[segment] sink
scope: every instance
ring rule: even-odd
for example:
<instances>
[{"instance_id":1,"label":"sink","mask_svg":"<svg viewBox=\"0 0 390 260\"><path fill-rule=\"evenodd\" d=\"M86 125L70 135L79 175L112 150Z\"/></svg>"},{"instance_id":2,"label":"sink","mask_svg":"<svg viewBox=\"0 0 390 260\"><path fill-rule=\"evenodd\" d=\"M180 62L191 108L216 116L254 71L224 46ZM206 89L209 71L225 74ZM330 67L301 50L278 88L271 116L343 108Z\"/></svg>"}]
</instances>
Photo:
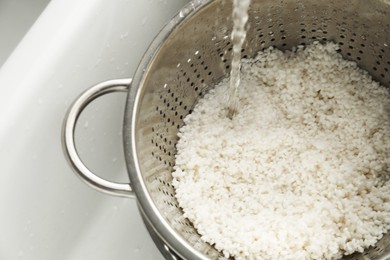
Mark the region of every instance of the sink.
<instances>
[{"instance_id":1,"label":"sink","mask_svg":"<svg viewBox=\"0 0 390 260\"><path fill-rule=\"evenodd\" d=\"M144 226L134 200L107 196L88 187L77 178L68 165L62 152L61 137L62 122L66 111L72 102L82 91L99 82L110 79L131 77L148 45L161 29L189 0L150 0L146 1L124 0L113 1L97 0L78 1L42 0L25 0L19 1L7 0L0 3L0 33L7 36L0 46L0 148L0 231L0 259L102 259L163 259ZM92 103L81 115L76 131L76 143L82 158L92 171L107 179L124 182L128 181L122 150L122 123L126 94L111 94L103 97Z\"/></svg>"}]
</instances>

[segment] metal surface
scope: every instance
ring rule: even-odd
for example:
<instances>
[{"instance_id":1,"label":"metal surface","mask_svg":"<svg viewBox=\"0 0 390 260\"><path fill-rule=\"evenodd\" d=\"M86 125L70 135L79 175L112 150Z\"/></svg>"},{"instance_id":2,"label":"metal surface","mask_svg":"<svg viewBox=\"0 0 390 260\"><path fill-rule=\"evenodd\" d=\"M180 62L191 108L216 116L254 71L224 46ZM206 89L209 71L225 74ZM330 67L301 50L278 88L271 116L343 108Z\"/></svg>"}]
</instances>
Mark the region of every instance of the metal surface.
<instances>
[{"instance_id":1,"label":"metal surface","mask_svg":"<svg viewBox=\"0 0 390 260\"><path fill-rule=\"evenodd\" d=\"M183 118L190 113L198 98L203 95L207 90L229 74L232 48L230 37L232 26L231 16L232 10L231 1L215 0L194 8L190 6L175 18L157 37L144 57L136 73L127 103L124 131L126 156L130 177L140 205L153 229L169 247L182 257L188 259L213 259L222 257L212 246L204 242L188 220L183 218L183 214L175 198L175 192L171 184L171 174L175 159L175 146L178 140L177 131L183 124ZM385 86L390 87L390 6L388 1L380 0L356 0L346 1L324 0L252 0L249 12L247 40L242 50L243 57L253 57L259 51L272 45L283 50L288 50L299 44L309 44L314 41L334 41L340 45L340 52L345 58L356 62L371 74L373 78ZM375 247L367 250L362 254L355 254L345 259L383 259L390 257L389 234L385 236Z\"/></svg>"},{"instance_id":2,"label":"metal surface","mask_svg":"<svg viewBox=\"0 0 390 260\"><path fill-rule=\"evenodd\" d=\"M84 108L91 102L102 95L113 92L128 92L132 79L118 79L116 80L111 80L100 83L92 87L80 95L70 108L66 116L66 120L64 122L62 138L63 136L63 146L64 152L70 164L77 175L85 182L89 185L98 190L111 195L134 198L134 193L129 183L117 183L105 180L92 172L87 168L78 155L75 143L74 133L77 121Z\"/></svg>"},{"instance_id":3,"label":"metal surface","mask_svg":"<svg viewBox=\"0 0 390 260\"><path fill-rule=\"evenodd\" d=\"M232 11L231 1L217 0L213 1L193 1L182 10L160 33L155 39L142 60L134 77L132 87L129 92L125 114L124 133L124 143L128 170L132 185L148 227L161 250L166 250L173 258L196 259L217 259L223 257L213 246L204 242L191 223L183 217L183 213L175 198L175 192L171 183L175 158L178 129L183 125L183 118L191 112L198 99L223 78L229 75L232 55L232 44L230 38L232 27L231 15ZM388 0L353 0L347 1L325 0L252 0L249 12L247 39L241 52L244 58L255 56L257 52L271 46L284 50L289 50L298 45L306 45L316 41L324 42L332 41L340 44L340 52L345 58L356 62L362 68L368 71L373 79L390 88L390 5ZM388 259L390 255L390 238L387 233L374 247L367 249L363 254L357 253L343 259ZM95 181L93 176L92 186L107 192L101 185L107 185ZM130 195L131 191L129 184L124 184L123 194ZM66 145L72 145L73 136L68 135ZM91 178L91 173L80 172L83 178ZM73 131L73 126L66 126L67 132Z\"/></svg>"}]
</instances>

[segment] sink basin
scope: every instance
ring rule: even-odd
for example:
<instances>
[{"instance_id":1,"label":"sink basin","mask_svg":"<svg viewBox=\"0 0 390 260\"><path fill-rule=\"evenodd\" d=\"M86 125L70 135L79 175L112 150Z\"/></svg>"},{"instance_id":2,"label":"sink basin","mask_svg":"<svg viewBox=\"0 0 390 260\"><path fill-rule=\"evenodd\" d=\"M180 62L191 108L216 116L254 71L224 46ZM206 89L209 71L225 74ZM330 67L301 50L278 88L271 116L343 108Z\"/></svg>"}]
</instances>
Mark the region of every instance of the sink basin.
<instances>
[{"instance_id":1,"label":"sink basin","mask_svg":"<svg viewBox=\"0 0 390 260\"><path fill-rule=\"evenodd\" d=\"M4 5L15 1L7 0L0 3L0 24L8 23L7 28L0 26L0 32L9 36L0 46L0 86L2 93L0 97L0 205L0 259L163 259L144 226L138 211L135 200L110 197L88 187L75 176L65 160L60 139L63 118L72 101L84 90L98 82L110 79L131 77L148 45L161 28L189 1L185 0L156 0L140 1L128 0L114 1L94 0L86 1L70 0L66 1L54 0L17 1L25 4L9 4L9 9L3 9ZM76 142L82 158L90 168L104 178L116 181L127 181L122 146L122 123L126 94L112 94L95 101L81 115L76 132ZM8 15L2 16L3 10L7 10Z\"/></svg>"}]
</instances>

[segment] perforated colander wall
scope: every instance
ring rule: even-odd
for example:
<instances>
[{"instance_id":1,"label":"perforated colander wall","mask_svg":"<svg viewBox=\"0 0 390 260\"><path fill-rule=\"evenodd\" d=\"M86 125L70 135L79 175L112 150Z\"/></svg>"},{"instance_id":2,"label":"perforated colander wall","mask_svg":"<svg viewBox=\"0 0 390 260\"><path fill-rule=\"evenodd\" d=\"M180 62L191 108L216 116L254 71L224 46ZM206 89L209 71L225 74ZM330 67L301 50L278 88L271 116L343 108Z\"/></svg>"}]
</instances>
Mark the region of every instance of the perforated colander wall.
<instances>
[{"instance_id":1,"label":"perforated colander wall","mask_svg":"<svg viewBox=\"0 0 390 260\"><path fill-rule=\"evenodd\" d=\"M220 255L213 247L203 242L191 223L184 218L175 198L175 192L171 184L171 174L175 161L175 146L178 140L177 131L183 124L183 118L191 112L195 103L206 91L228 75L230 68L232 45L230 38L232 24L230 16L231 12L231 1L220 0L212 2L178 26L166 40L153 59L145 74L139 99L136 129L136 143L138 159L144 182L155 205L173 229L184 238L196 249L211 258L216 258ZM339 44L341 54L347 59L355 61L385 87L390 87L390 6L388 0L353 0L349 1L315 0L252 0L249 13L247 40L241 52L244 58L255 56L257 52L271 46L287 51L298 45L306 45L316 41L325 42L330 40ZM379 255L389 254L389 238L387 234L376 246L362 254L355 254L349 259L365 259L366 255L372 259Z\"/></svg>"}]
</instances>

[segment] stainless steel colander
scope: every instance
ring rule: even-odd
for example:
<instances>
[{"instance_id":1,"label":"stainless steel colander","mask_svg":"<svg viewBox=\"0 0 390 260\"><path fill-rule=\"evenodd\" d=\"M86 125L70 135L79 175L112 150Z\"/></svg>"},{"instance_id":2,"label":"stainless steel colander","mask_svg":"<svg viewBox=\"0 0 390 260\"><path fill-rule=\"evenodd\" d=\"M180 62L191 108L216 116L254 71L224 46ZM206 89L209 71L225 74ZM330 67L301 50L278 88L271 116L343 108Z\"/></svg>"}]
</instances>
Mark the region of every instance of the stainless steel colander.
<instances>
[{"instance_id":1,"label":"stainless steel colander","mask_svg":"<svg viewBox=\"0 0 390 260\"><path fill-rule=\"evenodd\" d=\"M232 50L232 43L230 37L232 26L232 1L225 0L203 1L198 0L190 3L165 27L155 39L143 58L133 79L116 80L100 83L81 95L72 106L66 119L63 132L65 153L72 166L82 179L95 188L114 195L131 197L135 194L146 225L161 251L169 259L216 259L222 257L213 246L205 243L189 221L183 217L183 213L175 198L175 192L171 184L172 178L171 173L174 165L178 130L183 124L183 118L191 112L196 102L207 90L229 74ZM242 50L242 57L253 57L259 51L272 45L282 50L288 50L300 44L307 45L314 41L332 41L340 44L340 51L344 58L354 61L371 74L374 79L386 87L390 87L390 0L253 0L250 6L247 38ZM128 96L124 122L124 139L125 153L131 184L119 184L104 180L94 175L80 160L74 145L74 127L78 117L84 107L96 97L111 91L128 91ZM345 259L390 259L390 237L387 233L373 248L369 248L363 253L345 257Z\"/></svg>"}]
</instances>

